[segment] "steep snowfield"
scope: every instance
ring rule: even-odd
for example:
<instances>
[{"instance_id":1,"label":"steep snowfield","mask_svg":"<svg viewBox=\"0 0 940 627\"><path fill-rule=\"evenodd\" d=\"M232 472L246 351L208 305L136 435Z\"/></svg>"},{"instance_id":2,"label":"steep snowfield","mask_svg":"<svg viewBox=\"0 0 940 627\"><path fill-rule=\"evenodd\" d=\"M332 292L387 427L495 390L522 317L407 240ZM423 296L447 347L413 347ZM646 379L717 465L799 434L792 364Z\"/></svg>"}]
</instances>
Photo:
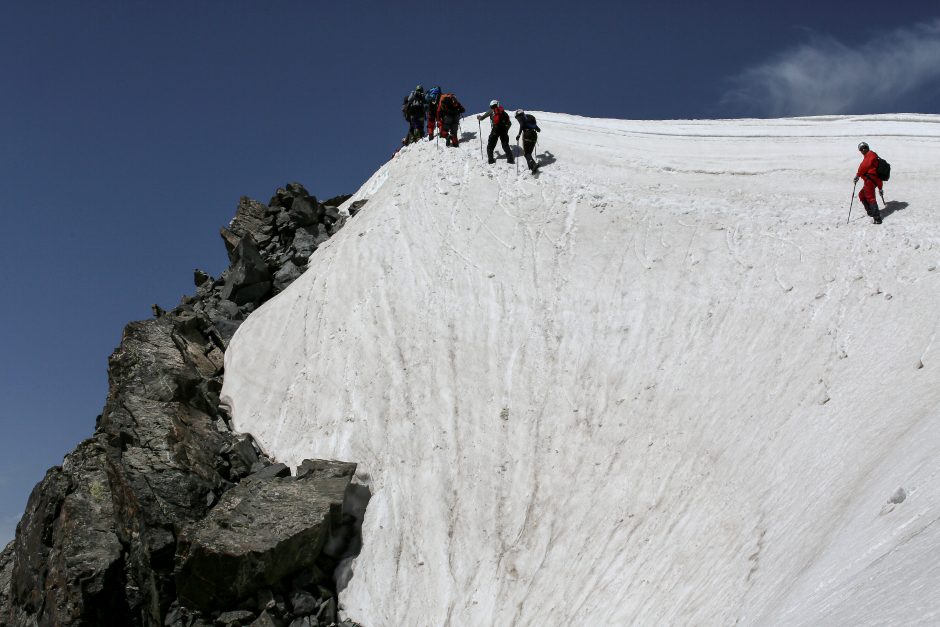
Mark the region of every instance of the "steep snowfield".
<instances>
[{"instance_id":1,"label":"steep snowfield","mask_svg":"<svg viewBox=\"0 0 940 627\"><path fill-rule=\"evenodd\" d=\"M364 523L364 546L342 600L349 617L366 625L783 625L937 624L940 620L940 140L940 115L709 121L613 121L537 112L542 131L540 178L505 163L483 165L476 137L455 151L426 142L403 150L357 192L368 204L312 258L310 270L242 325L226 355L225 396L240 430L252 432L274 457L292 464L311 456L357 461L374 494ZM873 226L855 201L852 224L845 224L858 154L854 146L863 139L893 164L894 178L885 188L894 210L881 226Z\"/></svg>"}]
</instances>

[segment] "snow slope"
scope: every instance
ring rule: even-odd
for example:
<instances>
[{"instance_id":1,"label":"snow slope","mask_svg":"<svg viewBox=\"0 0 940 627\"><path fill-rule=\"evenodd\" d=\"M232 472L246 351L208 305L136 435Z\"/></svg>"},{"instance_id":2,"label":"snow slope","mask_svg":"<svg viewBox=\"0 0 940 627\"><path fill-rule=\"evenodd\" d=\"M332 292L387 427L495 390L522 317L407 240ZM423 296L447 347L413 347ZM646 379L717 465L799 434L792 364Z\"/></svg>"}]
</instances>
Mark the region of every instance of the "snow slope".
<instances>
[{"instance_id":1,"label":"snow slope","mask_svg":"<svg viewBox=\"0 0 940 627\"><path fill-rule=\"evenodd\" d=\"M364 524L364 547L341 599L349 617L366 625L803 625L936 624L940 621L940 251L940 116L907 115L728 121L614 121L536 112L542 131L540 178L505 163L483 165L476 137L449 151L428 142L407 148L377 172L356 195L369 203L314 256L306 274L244 322L226 355L225 396L240 430L252 432L274 457L292 464L311 456L357 461L374 494ZM855 201L852 224L845 225L860 139L893 163L894 178L885 188L894 210L880 227L871 224Z\"/></svg>"}]
</instances>

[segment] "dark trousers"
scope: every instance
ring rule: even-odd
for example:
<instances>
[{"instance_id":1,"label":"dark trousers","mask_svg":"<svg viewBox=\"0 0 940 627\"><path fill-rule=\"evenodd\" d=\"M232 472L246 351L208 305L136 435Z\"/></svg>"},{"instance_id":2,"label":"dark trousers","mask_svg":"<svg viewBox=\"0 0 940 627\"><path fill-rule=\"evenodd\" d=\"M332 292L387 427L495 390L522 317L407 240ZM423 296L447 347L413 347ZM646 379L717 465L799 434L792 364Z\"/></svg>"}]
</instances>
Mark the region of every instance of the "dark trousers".
<instances>
[{"instance_id":1,"label":"dark trousers","mask_svg":"<svg viewBox=\"0 0 940 627\"><path fill-rule=\"evenodd\" d=\"M441 123L441 135L446 141L447 145L457 146L459 142L458 136L459 124L460 120L459 115L445 115L442 116Z\"/></svg>"},{"instance_id":2,"label":"dark trousers","mask_svg":"<svg viewBox=\"0 0 940 627\"><path fill-rule=\"evenodd\" d=\"M409 130L406 139L406 143L410 143L424 136L424 129L425 119L424 114L420 116L414 116L409 118Z\"/></svg>"},{"instance_id":3,"label":"dark trousers","mask_svg":"<svg viewBox=\"0 0 940 627\"><path fill-rule=\"evenodd\" d=\"M538 166L532 155L537 142L536 138L530 138L527 133L523 133L523 142L522 144L525 158L529 168L533 170Z\"/></svg>"},{"instance_id":4,"label":"dark trousers","mask_svg":"<svg viewBox=\"0 0 940 627\"><path fill-rule=\"evenodd\" d=\"M494 160L494 150L498 141L500 142L503 150L507 156L507 161L510 163L514 163L514 158L510 148L508 136L508 130L504 128L500 129L496 129L494 128L489 136L487 147L487 154L490 161Z\"/></svg>"}]
</instances>

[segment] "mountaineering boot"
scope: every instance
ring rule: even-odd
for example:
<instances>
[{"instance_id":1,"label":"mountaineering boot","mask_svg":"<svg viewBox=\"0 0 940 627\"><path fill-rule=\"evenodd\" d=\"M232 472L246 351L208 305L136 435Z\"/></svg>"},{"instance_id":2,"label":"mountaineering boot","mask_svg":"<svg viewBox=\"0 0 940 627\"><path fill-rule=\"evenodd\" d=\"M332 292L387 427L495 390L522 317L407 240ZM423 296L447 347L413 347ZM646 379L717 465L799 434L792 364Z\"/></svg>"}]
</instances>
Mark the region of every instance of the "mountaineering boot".
<instances>
[{"instance_id":1,"label":"mountaineering boot","mask_svg":"<svg viewBox=\"0 0 940 627\"><path fill-rule=\"evenodd\" d=\"M871 203L866 202L866 211L873 219L873 224L881 224L882 220L878 206L877 202Z\"/></svg>"},{"instance_id":2,"label":"mountaineering boot","mask_svg":"<svg viewBox=\"0 0 940 627\"><path fill-rule=\"evenodd\" d=\"M488 158L488 162L489 164L493 164L497 161L491 156L489 157Z\"/></svg>"}]
</instances>

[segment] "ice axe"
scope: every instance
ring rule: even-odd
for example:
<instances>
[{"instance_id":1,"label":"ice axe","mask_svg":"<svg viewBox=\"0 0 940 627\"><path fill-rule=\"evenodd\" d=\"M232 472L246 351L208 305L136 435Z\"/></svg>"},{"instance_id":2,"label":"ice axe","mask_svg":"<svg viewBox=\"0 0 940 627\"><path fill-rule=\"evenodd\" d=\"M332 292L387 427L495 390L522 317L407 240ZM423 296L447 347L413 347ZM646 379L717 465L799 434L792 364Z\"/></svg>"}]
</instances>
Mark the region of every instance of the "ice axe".
<instances>
[{"instance_id":1,"label":"ice axe","mask_svg":"<svg viewBox=\"0 0 940 627\"><path fill-rule=\"evenodd\" d=\"M855 194L855 190L857 187L857 178L854 182L852 195L850 203L849 211L846 224L848 224L850 219L851 214L852 206L854 202Z\"/></svg>"}]
</instances>

